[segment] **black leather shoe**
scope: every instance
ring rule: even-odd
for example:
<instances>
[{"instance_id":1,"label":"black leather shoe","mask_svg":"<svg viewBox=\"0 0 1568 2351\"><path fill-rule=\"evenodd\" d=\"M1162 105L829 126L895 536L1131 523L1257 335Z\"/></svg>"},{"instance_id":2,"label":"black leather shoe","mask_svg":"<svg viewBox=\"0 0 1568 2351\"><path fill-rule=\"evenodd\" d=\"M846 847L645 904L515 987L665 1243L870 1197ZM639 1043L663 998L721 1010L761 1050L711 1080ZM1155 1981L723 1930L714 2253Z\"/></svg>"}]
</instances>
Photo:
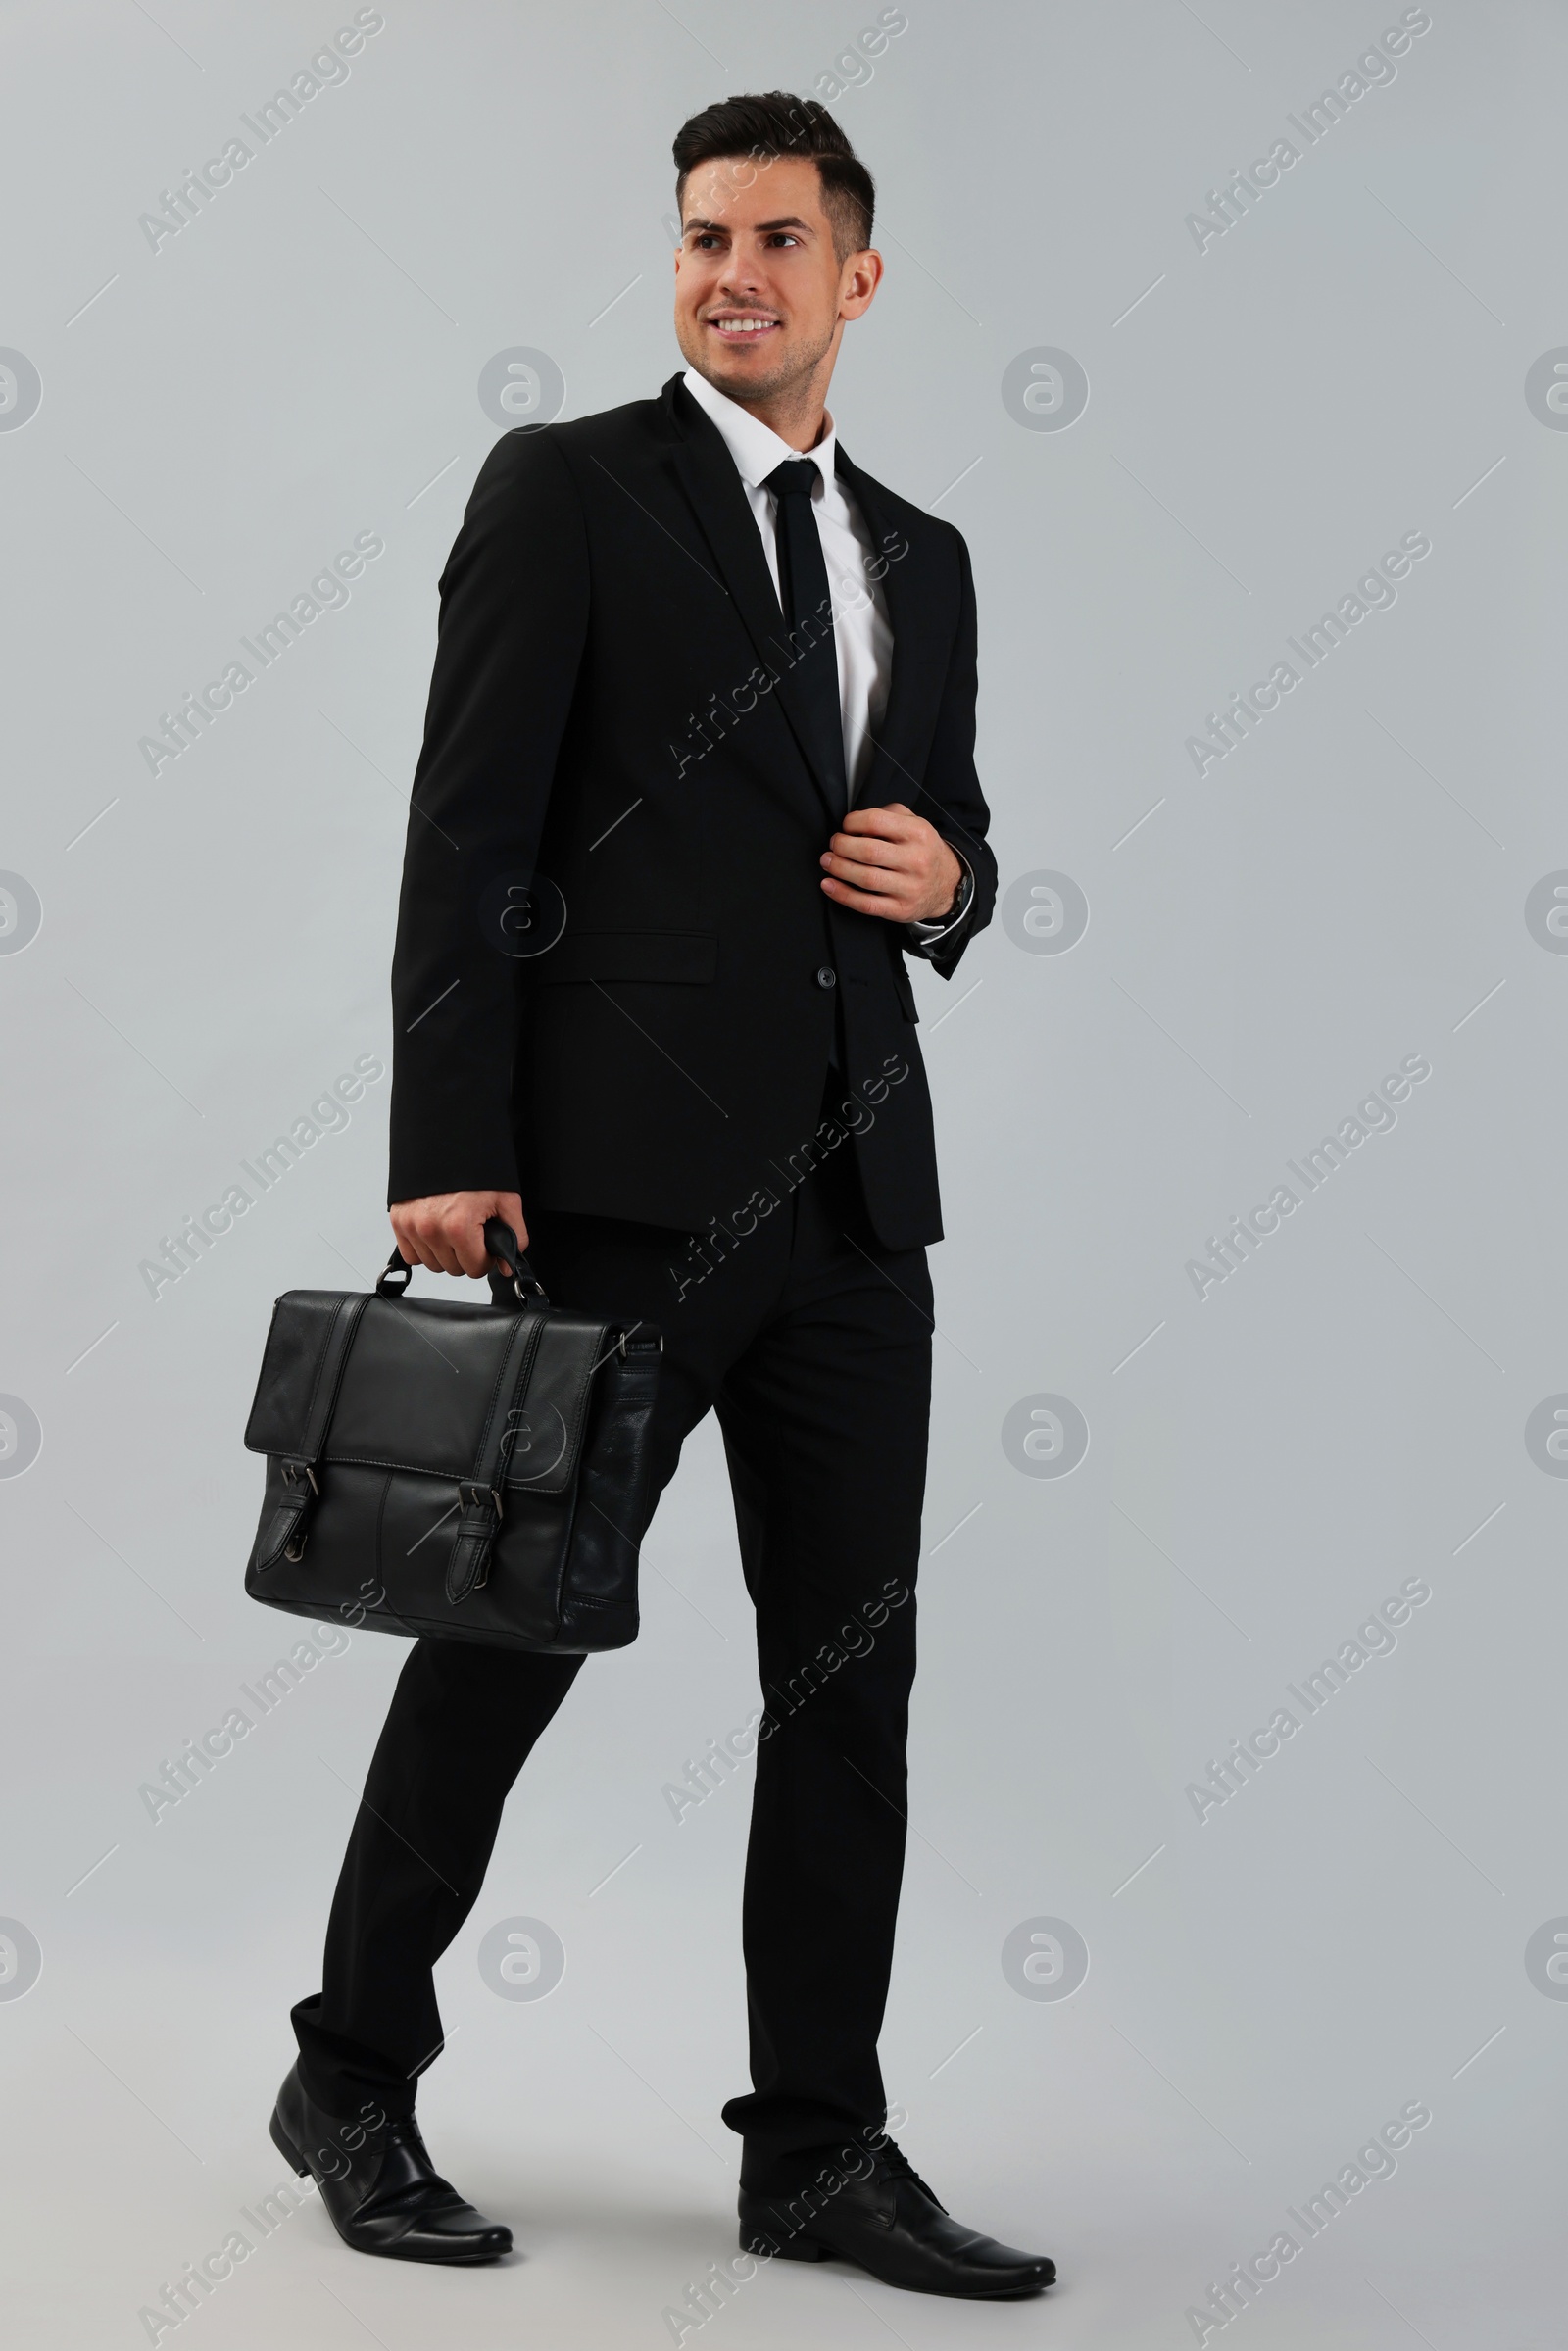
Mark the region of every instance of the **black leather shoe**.
<instances>
[{"instance_id":1,"label":"black leather shoe","mask_svg":"<svg viewBox=\"0 0 1568 2351\"><path fill-rule=\"evenodd\" d=\"M415 2118L384 2120L375 2131L329 2114L307 2098L296 2067L283 2082L269 2131L273 2143L300 2176L314 2176L336 2231L354 2250L385 2257L453 2265L487 2263L513 2250L512 2230L485 2219L435 2173Z\"/></svg>"},{"instance_id":2,"label":"black leather shoe","mask_svg":"<svg viewBox=\"0 0 1568 2351\"><path fill-rule=\"evenodd\" d=\"M741 2250L760 2257L812 2262L835 2256L853 2260L885 2283L914 2291L970 2298L1020 2298L1052 2285L1056 2276L1054 2261L1016 2250L956 2223L896 2146L889 2141L861 2178L852 2178L830 2165L840 2184L823 2178L788 2198L740 2192Z\"/></svg>"}]
</instances>

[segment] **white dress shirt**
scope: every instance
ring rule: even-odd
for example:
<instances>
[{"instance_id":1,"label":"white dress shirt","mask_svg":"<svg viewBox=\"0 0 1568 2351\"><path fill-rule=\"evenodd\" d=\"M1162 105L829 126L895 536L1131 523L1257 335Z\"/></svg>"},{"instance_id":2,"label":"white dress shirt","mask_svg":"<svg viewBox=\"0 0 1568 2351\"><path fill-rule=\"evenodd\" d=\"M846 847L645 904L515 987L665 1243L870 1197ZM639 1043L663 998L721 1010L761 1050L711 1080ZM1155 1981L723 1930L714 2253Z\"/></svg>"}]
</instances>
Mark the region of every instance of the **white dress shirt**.
<instances>
[{"instance_id":1,"label":"white dress shirt","mask_svg":"<svg viewBox=\"0 0 1568 2351\"><path fill-rule=\"evenodd\" d=\"M857 503L836 471L836 429L830 415L824 414L824 432L810 451L797 451L754 416L688 367L682 381L720 433L738 470L761 542L776 595L780 595L774 494L764 485L779 465L805 458L818 468L811 494L832 604L849 804L853 806L874 757L873 736L886 712L894 643L883 585L868 569L880 555ZM956 926L956 920L928 919L903 926L925 948Z\"/></svg>"}]
</instances>

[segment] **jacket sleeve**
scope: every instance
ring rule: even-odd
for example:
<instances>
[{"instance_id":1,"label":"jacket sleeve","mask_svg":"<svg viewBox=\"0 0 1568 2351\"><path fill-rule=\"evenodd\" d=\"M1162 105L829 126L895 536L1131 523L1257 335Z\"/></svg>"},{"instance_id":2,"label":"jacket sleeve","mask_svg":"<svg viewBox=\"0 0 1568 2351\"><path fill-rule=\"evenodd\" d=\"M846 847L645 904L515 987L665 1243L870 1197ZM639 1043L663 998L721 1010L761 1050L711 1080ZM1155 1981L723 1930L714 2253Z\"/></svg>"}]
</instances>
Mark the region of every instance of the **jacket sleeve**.
<instances>
[{"instance_id":1,"label":"jacket sleeve","mask_svg":"<svg viewBox=\"0 0 1568 2351\"><path fill-rule=\"evenodd\" d=\"M423 736L411 801L392 977L394 1032L388 1203L444 1191L517 1188L517 1160L512 1126L512 1083L525 965L507 954L492 900L509 885L530 884L586 637L590 569L581 505L565 460L548 428L503 437L481 469L440 584L439 633Z\"/></svg>"},{"instance_id":2,"label":"jacket sleeve","mask_svg":"<svg viewBox=\"0 0 1568 2351\"><path fill-rule=\"evenodd\" d=\"M970 559L963 537L956 533L961 571L959 612L939 712L926 764L924 786L915 808L939 831L973 872L974 890L965 917L944 938L929 943L922 957L945 978L950 977L973 936L991 920L997 895L997 864L986 839L990 817L974 762L977 687L977 615Z\"/></svg>"}]
</instances>

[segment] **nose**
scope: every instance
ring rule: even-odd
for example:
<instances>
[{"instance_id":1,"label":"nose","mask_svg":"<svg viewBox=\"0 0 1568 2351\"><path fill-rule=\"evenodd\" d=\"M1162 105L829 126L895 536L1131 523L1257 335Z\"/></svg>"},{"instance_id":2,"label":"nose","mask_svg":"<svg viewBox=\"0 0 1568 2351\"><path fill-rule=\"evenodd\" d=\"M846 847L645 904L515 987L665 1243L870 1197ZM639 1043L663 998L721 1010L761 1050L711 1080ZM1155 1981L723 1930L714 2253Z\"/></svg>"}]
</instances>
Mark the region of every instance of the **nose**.
<instances>
[{"instance_id":1,"label":"nose","mask_svg":"<svg viewBox=\"0 0 1568 2351\"><path fill-rule=\"evenodd\" d=\"M760 291L762 274L754 255L732 249L719 289L720 298L727 300L743 302L757 299Z\"/></svg>"}]
</instances>

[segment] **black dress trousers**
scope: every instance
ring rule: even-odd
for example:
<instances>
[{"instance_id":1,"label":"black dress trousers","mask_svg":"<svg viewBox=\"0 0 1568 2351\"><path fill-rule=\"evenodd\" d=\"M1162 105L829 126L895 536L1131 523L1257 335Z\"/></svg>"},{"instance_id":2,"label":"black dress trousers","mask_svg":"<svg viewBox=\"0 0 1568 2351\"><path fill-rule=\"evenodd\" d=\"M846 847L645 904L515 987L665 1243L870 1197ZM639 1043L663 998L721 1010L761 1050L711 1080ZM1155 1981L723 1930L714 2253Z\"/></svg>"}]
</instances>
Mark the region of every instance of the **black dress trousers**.
<instances>
[{"instance_id":1,"label":"black dress trousers","mask_svg":"<svg viewBox=\"0 0 1568 2351\"><path fill-rule=\"evenodd\" d=\"M530 1258L553 1298L584 1310L639 1314L665 1334L651 1492L668 1482L685 1436L713 1407L724 1438L747 1585L755 1607L762 1698L743 1914L753 2090L726 2103L723 2119L744 2137L743 2182L758 2191L793 2189L808 2155L884 2119L885 2097L877 2057L904 1860L907 1699L915 1662L915 1590L929 1416L932 1292L923 1249L889 1252L873 1238L847 1138L744 1235L694 1237L646 1224L548 1210L530 1217ZM416 2076L442 2045L432 1970L478 1897L508 1790L582 1663L423 1638L412 1649L374 1756L330 1913L321 1991L293 2010L306 2087L328 2112L351 2117L372 2098L392 2113L412 2110Z\"/></svg>"}]
</instances>

